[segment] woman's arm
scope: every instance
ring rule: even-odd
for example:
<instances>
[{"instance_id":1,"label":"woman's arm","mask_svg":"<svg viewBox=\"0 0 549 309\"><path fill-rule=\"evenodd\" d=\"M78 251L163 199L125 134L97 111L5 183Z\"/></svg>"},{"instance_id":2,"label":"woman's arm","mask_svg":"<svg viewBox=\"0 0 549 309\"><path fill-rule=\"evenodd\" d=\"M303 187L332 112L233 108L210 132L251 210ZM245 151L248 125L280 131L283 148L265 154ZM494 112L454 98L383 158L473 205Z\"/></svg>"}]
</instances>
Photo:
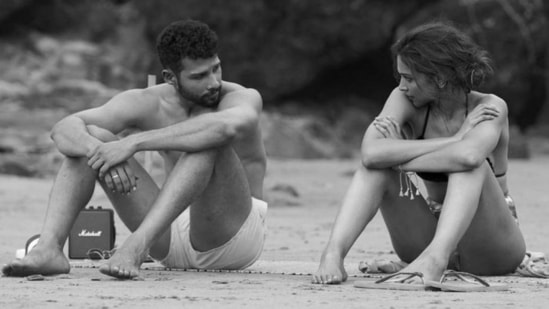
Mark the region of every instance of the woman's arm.
<instances>
[{"instance_id":1,"label":"woman's arm","mask_svg":"<svg viewBox=\"0 0 549 309\"><path fill-rule=\"evenodd\" d=\"M384 138L374 126L370 125L363 140L362 147L362 161L364 165L369 168L388 168L401 165L420 156L424 155L442 148L459 140L454 136L443 138L437 138L421 140L411 140Z\"/></svg>"},{"instance_id":2,"label":"woman's arm","mask_svg":"<svg viewBox=\"0 0 549 309\"><path fill-rule=\"evenodd\" d=\"M488 105L498 111L497 116L492 117L489 121L482 121L466 132L460 140L443 147L434 151L423 154L401 165L402 170L428 172L456 172L470 170L481 165L493 151L498 143L507 120L507 107L504 101L500 99L492 99Z\"/></svg>"},{"instance_id":3,"label":"woman's arm","mask_svg":"<svg viewBox=\"0 0 549 309\"><path fill-rule=\"evenodd\" d=\"M401 91L395 88L390 95L386 102L382 111L376 119L390 119L390 122L380 121L376 120L369 125L363 138L361 150L363 165L369 168L386 168L395 166L409 161L421 155L428 153L457 141L457 137L438 138L425 140L404 140L401 133L401 127L414 121L414 117L423 110L414 107Z\"/></svg>"},{"instance_id":4,"label":"woman's arm","mask_svg":"<svg viewBox=\"0 0 549 309\"><path fill-rule=\"evenodd\" d=\"M455 143L461 142L467 134L480 123L487 120L491 120L503 113L506 120L506 105L499 97L500 104L493 104L489 102L480 104L472 111L469 114L459 131L452 136L422 140L405 140L402 136L400 126L403 121L391 116L379 117L371 124L366 133L364 138L362 147L363 163L366 167L375 168L385 168L392 167L406 163L416 158L442 149ZM460 168L462 163L460 160L454 168ZM399 102L399 106L405 106L403 102ZM436 161L439 158L431 158ZM449 164L457 162L451 161Z\"/></svg>"}]
</instances>

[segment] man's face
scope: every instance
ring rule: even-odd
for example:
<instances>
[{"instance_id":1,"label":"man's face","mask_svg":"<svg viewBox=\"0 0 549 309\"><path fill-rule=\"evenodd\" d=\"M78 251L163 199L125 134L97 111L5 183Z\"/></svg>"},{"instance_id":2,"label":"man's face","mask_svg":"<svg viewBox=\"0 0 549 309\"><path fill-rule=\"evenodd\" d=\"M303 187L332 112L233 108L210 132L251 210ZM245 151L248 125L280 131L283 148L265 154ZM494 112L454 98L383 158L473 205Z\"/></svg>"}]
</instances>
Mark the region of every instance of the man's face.
<instances>
[{"instance_id":1,"label":"man's face","mask_svg":"<svg viewBox=\"0 0 549 309\"><path fill-rule=\"evenodd\" d=\"M183 69L177 76L177 84L175 85L178 92L182 97L198 105L208 108L216 108L220 101L222 81L222 73L220 59L215 56L207 59L192 59L186 58L182 59Z\"/></svg>"}]
</instances>

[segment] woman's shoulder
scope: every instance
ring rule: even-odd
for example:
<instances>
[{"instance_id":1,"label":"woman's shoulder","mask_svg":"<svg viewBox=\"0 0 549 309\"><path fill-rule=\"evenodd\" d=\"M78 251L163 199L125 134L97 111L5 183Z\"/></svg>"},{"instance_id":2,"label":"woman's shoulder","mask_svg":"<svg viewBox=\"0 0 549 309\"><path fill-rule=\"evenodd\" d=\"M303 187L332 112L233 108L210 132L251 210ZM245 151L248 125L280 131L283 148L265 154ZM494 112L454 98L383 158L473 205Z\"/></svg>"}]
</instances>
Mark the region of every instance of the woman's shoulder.
<instances>
[{"instance_id":1,"label":"woman's shoulder","mask_svg":"<svg viewBox=\"0 0 549 309\"><path fill-rule=\"evenodd\" d=\"M392 90L387 99L384 105L384 110L390 110L394 112L398 112L396 111L407 113L412 113L416 110L419 110L419 108L415 107L410 100L405 94L404 92L400 90L397 87Z\"/></svg>"},{"instance_id":2,"label":"woman's shoulder","mask_svg":"<svg viewBox=\"0 0 549 309\"><path fill-rule=\"evenodd\" d=\"M391 92L387 99L379 116L385 117L389 116L396 120L401 126L403 130L407 131L407 136L416 136L422 132L428 107L428 105L417 107L413 104L403 91L396 87Z\"/></svg>"},{"instance_id":3,"label":"woman's shoulder","mask_svg":"<svg viewBox=\"0 0 549 309\"><path fill-rule=\"evenodd\" d=\"M419 115L419 116L424 115L426 111L429 107L429 104L424 104L418 105L414 104L406 94L397 87L392 90L383 107L383 112L387 112L393 114L398 114L405 118L410 119L414 118Z\"/></svg>"},{"instance_id":4,"label":"woman's shoulder","mask_svg":"<svg viewBox=\"0 0 549 309\"><path fill-rule=\"evenodd\" d=\"M474 91L472 91L471 94L472 98L471 102L472 108L473 108L481 104L490 104L494 105L499 108L505 110L507 110L507 103L500 97L492 93L485 93Z\"/></svg>"}]
</instances>

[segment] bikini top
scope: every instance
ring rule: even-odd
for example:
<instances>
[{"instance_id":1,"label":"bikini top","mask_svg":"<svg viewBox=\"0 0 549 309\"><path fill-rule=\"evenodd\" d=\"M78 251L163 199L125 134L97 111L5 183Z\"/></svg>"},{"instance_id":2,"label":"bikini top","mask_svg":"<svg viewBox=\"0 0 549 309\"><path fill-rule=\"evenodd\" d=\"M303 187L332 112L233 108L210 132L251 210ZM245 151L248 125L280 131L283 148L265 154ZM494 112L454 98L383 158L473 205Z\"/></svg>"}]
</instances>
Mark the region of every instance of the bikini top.
<instances>
[{"instance_id":1,"label":"bikini top","mask_svg":"<svg viewBox=\"0 0 549 309\"><path fill-rule=\"evenodd\" d=\"M416 172L417 175L423 179L426 180L434 182L446 182L448 181L448 177L447 173L437 172ZM424 139L424 137L430 113L431 106L429 105L427 108L426 116L425 117L423 129L421 135L416 139L420 139L420 140Z\"/></svg>"},{"instance_id":2,"label":"bikini top","mask_svg":"<svg viewBox=\"0 0 549 309\"><path fill-rule=\"evenodd\" d=\"M425 180L435 182L448 182L448 174L441 172L415 172L418 176ZM421 135L416 139L424 139L424 137L429 118L431 106L429 104L425 117L423 129ZM494 168L493 164L489 158L486 159L494 173L495 174ZM468 117L468 100L466 96L466 109L465 116ZM503 172L504 173L494 175L497 177L502 177L507 173Z\"/></svg>"}]
</instances>

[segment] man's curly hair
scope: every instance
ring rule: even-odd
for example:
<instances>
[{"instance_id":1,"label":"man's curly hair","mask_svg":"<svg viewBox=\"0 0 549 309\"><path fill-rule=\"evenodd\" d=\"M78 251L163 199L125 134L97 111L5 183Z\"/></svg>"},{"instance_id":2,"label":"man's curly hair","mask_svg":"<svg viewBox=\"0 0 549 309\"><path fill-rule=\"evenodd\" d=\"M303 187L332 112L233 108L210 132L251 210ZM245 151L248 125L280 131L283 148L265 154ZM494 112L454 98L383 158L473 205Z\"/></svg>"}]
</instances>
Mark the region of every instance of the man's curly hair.
<instances>
[{"instance_id":1,"label":"man's curly hair","mask_svg":"<svg viewBox=\"0 0 549 309\"><path fill-rule=\"evenodd\" d=\"M183 69L181 60L187 57L194 60L211 58L217 54L217 34L204 23L194 20L184 20L171 23L158 35L156 46L160 62L164 68L170 69L177 73Z\"/></svg>"}]
</instances>

